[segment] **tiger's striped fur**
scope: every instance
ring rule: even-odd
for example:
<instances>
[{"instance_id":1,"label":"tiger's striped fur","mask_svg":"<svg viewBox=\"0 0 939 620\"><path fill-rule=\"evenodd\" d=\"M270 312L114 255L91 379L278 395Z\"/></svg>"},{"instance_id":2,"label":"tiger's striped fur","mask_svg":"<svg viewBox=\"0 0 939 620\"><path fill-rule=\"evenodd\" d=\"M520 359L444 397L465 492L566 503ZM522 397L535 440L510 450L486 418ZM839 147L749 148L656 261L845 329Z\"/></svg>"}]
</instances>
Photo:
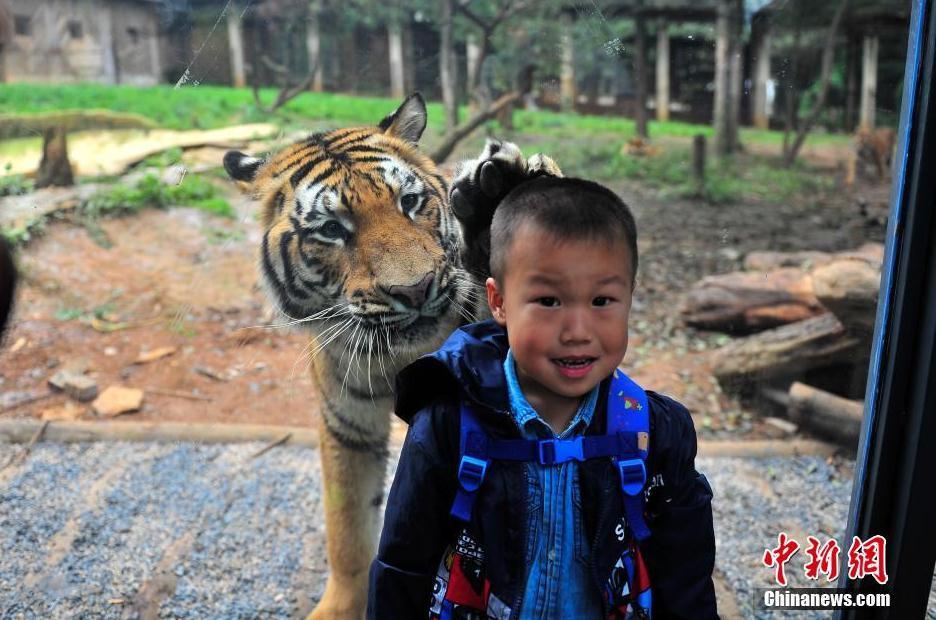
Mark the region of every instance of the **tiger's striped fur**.
<instances>
[{"instance_id":1,"label":"tiger's striped fur","mask_svg":"<svg viewBox=\"0 0 939 620\"><path fill-rule=\"evenodd\" d=\"M262 160L232 151L225 156L225 169L260 203L263 234L259 257L261 278L271 300L290 320L310 328L310 369L320 407L315 421L320 432L328 558L331 570L324 595L311 618L362 618L365 607L367 574L378 533L392 401L391 384L394 374L421 354L437 347L462 320L473 320L486 305L472 288L478 284L461 267L461 231L447 204L447 184L431 160L417 150L416 144L426 124L426 109L420 95L413 95L376 127L350 128L312 135Z\"/></svg>"}]
</instances>

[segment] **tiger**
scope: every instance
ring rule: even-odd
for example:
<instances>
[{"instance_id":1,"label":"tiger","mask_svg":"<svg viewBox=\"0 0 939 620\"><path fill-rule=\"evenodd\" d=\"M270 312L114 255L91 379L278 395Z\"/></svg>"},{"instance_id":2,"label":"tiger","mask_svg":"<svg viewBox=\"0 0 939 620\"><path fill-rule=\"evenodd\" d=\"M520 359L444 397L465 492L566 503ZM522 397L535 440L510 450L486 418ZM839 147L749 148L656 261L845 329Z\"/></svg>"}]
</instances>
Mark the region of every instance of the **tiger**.
<instances>
[{"instance_id":1,"label":"tiger","mask_svg":"<svg viewBox=\"0 0 939 620\"><path fill-rule=\"evenodd\" d=\"M231 150L222 162L229 176L259 205L262 234L258 256L259 278L268 298L290 323L309 329L309 370L320 409L313 419L318 435L322 467L327 559L330 568L324 592L308 619L361 619L366 611L368 567L375 554L381 516L395 373L421 355L436 349L457 326L488 316L482 285L488 273L488 225L498 197L525 178L539 174L562 175L554 160L539 154L525 160L512 142L488 141L479 158L462 163L449 181L417 146L427 124L426 103L417 92L375 126L346 128L314 134L262 158Z\"/></svg>"},{"instance_id":2,"label":"tiger","mask_svg":"<svg viewBox=\"0 0 939 620\"><path fill-rule=\"evenodd\" d=\"M876 170L876 180L881 182L890 171L896 143L896 132L890 128L882 127L871 130L859 129L855 135L853 149L848 157L845 184L851 186L855 183L859 164L863 167L871 162Z\"/></svg>"}]
</instances>

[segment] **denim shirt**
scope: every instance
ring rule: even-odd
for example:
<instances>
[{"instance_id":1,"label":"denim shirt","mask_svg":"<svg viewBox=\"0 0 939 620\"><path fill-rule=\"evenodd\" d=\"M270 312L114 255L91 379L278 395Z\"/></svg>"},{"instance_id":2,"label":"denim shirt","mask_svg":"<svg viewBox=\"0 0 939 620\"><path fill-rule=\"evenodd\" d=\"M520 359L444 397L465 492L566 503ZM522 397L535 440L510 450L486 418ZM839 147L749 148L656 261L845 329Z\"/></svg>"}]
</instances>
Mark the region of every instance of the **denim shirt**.
<instances>
[{"instance_id":1,"label":"denim shirt","mask_svg":"<svg viewBox=\"0 0 939 620\"><path fill-rule=\"evenodd\" d=\"M527 463L531 505L529 512L529 534L526 546L526 564L529 568L524 596L519 616L520 620L563 618L601 618L603 614L601 599L591 578L586 561L589 550L580 510L577 462L570 461L555 466L542 466L537 463ZM525 439L569 438L581 434L591 421L598 396L599 386L586 395L568 427L558 436L526 400L518 383L513 355L510 349L504 363L511 413Z\"/></svg>"}]
</instances>

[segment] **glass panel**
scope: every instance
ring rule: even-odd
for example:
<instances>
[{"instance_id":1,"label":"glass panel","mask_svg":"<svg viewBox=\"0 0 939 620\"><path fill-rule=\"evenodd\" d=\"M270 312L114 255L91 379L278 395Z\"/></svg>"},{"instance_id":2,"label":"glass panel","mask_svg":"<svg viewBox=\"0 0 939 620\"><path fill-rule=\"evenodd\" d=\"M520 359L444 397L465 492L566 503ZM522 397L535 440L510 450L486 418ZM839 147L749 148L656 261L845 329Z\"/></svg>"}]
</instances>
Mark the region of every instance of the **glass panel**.
<instances>
[{"instance_id":1,"label":"glass panel","mask_svg":"<svg viewBox=\"0 0 939 620\"><path fill-rule=\"evenodd\" d=\"M351 187L359 154L340 157L330 175L317 177L322 137L290 159L283 151L321 131L378 124L416 91L428 102L419 151L433 159L406 164L449 180L493 138L516 143L525 157L545 153L568 175L604 183L630 207L637 221L639 262L623 368L639 385L685 404L697 433L698 467L712 486L717 561L713 577L722 618L761 616L754 590L775 586L775 568L762 565L783 532L800 547L785 568L791 586L834 586L824 574L816 583L804 575L810 537L841 542L848 506L879 284L904 72L910 2L732 0L562 3L515 0L298 1L10 2L0 13L0 229L14 252L20 277L16 303L0 348L0 426L13 420L107 422L208 425L268 425L274 437L314 429L349 415L346 449L381 446L390 433L389 483L407 428L395 417L386 429L395 372L439 344L464 318L489 319L483 279L464 272L448 290L443 279L462 259L437 231L458 225L447 208L427 197L405 201L400 178L384 189L361 189L346 209L317 190ZM219 505L193 511L195 539L146 550L126 532L87 534L94 547L125 545L126 555L98 559L115 576L128 558L149 554L177 559L179 581L153 595L176 614L211 607L224 617L238 615L245 599L282 616L307 612L324 595L326 558L320 472L313 466L314 501L289 484L277 490L310 518L298 525L270 524L287 553L251 558L269 577L218 593L183 575L207 553L236 572L242 567L220 538L198 543L204 522L226 518ZM97 615L153 589L159 567L151 561L129 582L95 597L72 596L74 572L38 599L25 588L13 595L18 608ZM0 482L15 489L40 455L11 461ZM422 122L403 110L393 131L416 142ZM383 475L380 466L342 481L342 489L362 489ZM49 578L58 568L11 567L17 581ZM84 537L50 553L68 567ZM0 540L18 540L16 530L0 516ZM428 285L414 265L437 262ZM350 541L378 534L350 524ZM65 509L80 523L86 497ZM384 501L377 487L365 502ZM263 167L281 154L281 169Z\"/></svg>"}]
</instances>

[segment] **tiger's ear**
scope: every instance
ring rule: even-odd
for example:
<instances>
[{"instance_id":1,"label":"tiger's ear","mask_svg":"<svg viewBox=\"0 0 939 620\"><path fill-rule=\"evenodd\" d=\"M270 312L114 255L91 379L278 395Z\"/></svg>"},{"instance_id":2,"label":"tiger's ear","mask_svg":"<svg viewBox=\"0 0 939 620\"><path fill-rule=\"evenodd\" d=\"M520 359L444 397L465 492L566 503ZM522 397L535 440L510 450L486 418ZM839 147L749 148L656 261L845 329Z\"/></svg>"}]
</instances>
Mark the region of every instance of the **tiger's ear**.
<instances>
[{"instance_id":1,"label":"tiger's ear","mask_svg":"<svg viewBox=\"0 0 939 620\"><path fill-rule=\"evenodd\" d=\"M223 163L225 170L232 179L239 181L249 182L253 180L257 172L264 160L260 158L249 156L238 151L229 151L224 155Z\"/></svg>"},{"instance_id":2,"label":"tiger's ear","mask_svg":"<svg viewBox=\"0 0 939 620\"><path fill-rule=\"evenodd\" d=\"M425 129L427 122L427 114L425 101L420 93L415 92L406 99L395 112L385 117L379 124L379 128L387 134L404 140L416 145Z\"/></svg>"}]
</instances>

